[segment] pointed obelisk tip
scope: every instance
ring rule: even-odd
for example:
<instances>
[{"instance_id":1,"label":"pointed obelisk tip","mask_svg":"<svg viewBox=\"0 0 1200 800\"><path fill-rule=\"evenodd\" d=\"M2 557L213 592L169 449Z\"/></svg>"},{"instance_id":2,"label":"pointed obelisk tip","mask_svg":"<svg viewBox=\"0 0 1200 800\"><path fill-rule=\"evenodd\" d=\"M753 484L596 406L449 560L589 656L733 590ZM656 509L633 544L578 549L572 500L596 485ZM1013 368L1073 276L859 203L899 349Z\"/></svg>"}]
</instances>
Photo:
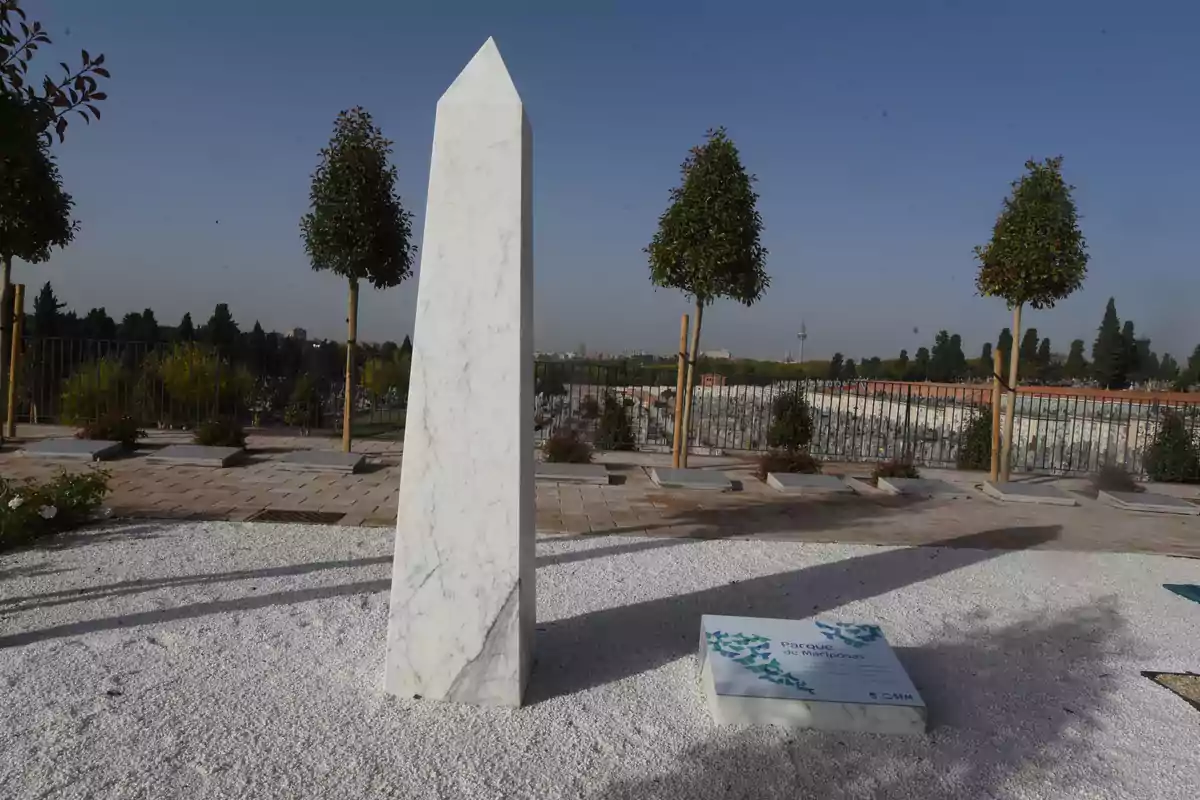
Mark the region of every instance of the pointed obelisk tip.
<instances>
[{"instance_id":1,"label":"pointed obelisk tip","mask_svg":"<svg viewBox=\"0 0 1200 800\"><path fill-rule=\"evenodd\" d=\"M520 98L512 81L494 38L489 37L446 91L439 102L458 101L482 102L504 100L520 103Z\"/></svg>"}]
</instances>

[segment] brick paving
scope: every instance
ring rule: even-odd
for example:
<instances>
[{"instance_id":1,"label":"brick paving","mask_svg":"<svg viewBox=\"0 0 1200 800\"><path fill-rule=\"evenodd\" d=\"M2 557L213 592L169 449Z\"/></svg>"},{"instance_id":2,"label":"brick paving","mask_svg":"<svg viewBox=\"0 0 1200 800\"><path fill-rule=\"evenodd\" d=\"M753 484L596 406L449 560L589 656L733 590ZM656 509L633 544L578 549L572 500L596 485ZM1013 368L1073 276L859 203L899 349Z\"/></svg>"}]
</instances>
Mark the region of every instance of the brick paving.
<instances>
[{"instance_id":1,"label":"brick paving","mask_svg":"<svg viewBox=\"0 0 1200 800\"><path fill-rule=\"evenodd\" d=\"M783 539L807 541L905 545L948 543L963 546L1010 548L1036 546L1048 549L1153 553L1200 557L1200 518L1119 512L1086 496L1085 481L1064 479L1055 482L1078 496L1079 508L1000 504L973 490L969 499L915 501L874 492L823 499L780 495L753 476L749 462L738 458L696 458L692 465L724 470L735 482L735 491L661 490L650 481L644 467L669 464L668 455L641 453L605 453L599 459L608 464L613 483L607 486L538 484L536 526L542 535L584 535L596 533L627 533L666 537ZM280 454L296 449L337 448L339 440L316 437L250 436L247 463L227 468L178 467L148 464L142 456L159 447L188 440L184 433L152 432L137 453L102 465L113 475L108 503L117 517L243 521L266 509L342 513L341 525L390 526L394 524L399 483L400 443L367 440L355 444L355 450L368 455L368 470L356 475L288 472L276 463ZM0 454L0 475L45 478L64 468L75 471L91 468L84 464L45 462L27 458L10 448ZM927 469L925 474L972 487L984 479L977 474ZM861 476L869 469L864 465L826 465L826 471ZM47 427L35 432L39 436L63 434ZM1167 490L1196 499L1178 486Z\"/></svg>"}]
</instances>

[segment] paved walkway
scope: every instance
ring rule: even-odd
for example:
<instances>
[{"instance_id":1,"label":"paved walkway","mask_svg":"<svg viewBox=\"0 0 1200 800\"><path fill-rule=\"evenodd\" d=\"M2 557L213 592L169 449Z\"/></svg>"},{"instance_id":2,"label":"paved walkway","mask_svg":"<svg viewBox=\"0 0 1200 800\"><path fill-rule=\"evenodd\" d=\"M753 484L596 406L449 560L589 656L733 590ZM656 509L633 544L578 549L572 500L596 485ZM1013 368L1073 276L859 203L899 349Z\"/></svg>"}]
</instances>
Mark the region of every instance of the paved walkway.
<instances>
[{"instance_id":1,"label":"paved walkway","mask_svg":"<svg viewBox=\"0 0 1200 800\"><path fill-rule=\"evenodd\" d=\"M1058 479L1053 482L1076 495L1081 506L1065 507L998 504L972 488L967 499L913 501L875 492L828 499L800 498L778 494L752 475L751 463L739 457L697 457L692 466L722 470L735 481L735 492L660 489L651 482L644 467L669 464L669 455L645 453L603 453L598 460L608 464L614 482L607 487L540 483L537 488L537 528L543 534L643 533L655 536L713 538L753 537L808 541L883 544L931 544L953 539L958 546L1023 547L1031 544L1050 549L1156 553L1200 557L1200 518L1144 514L1115 510L1089 497L1084 479ZM310 511L343 514L337 524L377 526L394 525L399 479L400 443L366 440L354 446L369 457L369 469L358 475L295 473L279 468L278 456L295 449L335 449L341 442L331 438L250 436L251 458L244 465L222 469L152 465L141 456L170 443L187 441L187 435L176 432L152 432L137 453L104 465L112 474L110 505L116 517L245 520L265 510ZM37 461L8 450L0 454L0 475L45 478L60 469L83 470L88 465ZM922 473L971 488L985 479L981 474L927 469ZM870 465L827 465L826 472L865 476ZM1196 490L1183 487L1154 487L1195 499ZM43 427L35 431L36 438L70 432Z\"/></svg>"}]
</instances>

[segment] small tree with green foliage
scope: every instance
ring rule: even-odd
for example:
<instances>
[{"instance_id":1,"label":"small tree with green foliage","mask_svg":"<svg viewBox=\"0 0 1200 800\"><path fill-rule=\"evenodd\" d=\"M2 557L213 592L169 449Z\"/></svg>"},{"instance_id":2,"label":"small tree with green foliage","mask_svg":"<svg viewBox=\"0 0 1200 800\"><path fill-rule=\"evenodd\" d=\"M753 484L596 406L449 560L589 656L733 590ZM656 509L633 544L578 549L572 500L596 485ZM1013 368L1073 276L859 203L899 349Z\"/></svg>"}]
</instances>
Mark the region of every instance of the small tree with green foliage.
<instances>
[{"instance_id":1,"label":"small tree with green foliage","mask_svg":"<svg viewBox=\"0 0 1200 800\"><path fill-rule=\"evenodd\" d=\"M963 470L986 470L990 468L992 440L992 420L991 405L981 408L971 417L960 441L956 457L956 468Z\"/></svg>"},{"instance_id":2,"label":"small tree with green foliage","mask_svg":"<svg viewBox=\"0 0 1200 800\"><path fill-rule=\"evenodd\" d=\"M991 242L974 250L980 265L975 283L981 295L1003 298L1013 313L1013 334L1020 334L1022 309L1026 304L1036 309L1051 308L1080 287L1086 274L1087 256L1085 239L1079 227L1071 186L1064 181L1061 170L1062 156L1039 162L1028 160L1025 165L1027 173L1012 184L1012 190L994 226ZM1015 415L1018 356L1015 352L1010 356L1009 401L1001 461L1002 479L1008 478L1008 461Z\"/></svg>"},{"instance_id":3,"label":"small tree with green foliage","mask_svg":"<svg viewBox=\"0 0 1200 800\"><path fill-rule=\"evenodd\" d=\"M320 151L320 163L311 180L310 209L301 220L302 239L314 271L328 270L346 279L349 286L349 308L345 379L345 411L343 415L343 448L349 452L353 393L359 281L369 282L376 290L395 287L412 274L415 252L411 229L411 214L405 210L395 189L397 172L389 162L392 146L364 109L358 107L339 113L329 145Z\"/></svg>"},{"instance_id":4,"label":"small tree with green foliage","mask_svg":"<svg viewBox=\"0 0 1200 800\"><path fill-rule=\"evenodd\" d=\"M1080 380L1086 377L1088 372L1088 365L1084 356L1084 342L1081 338L1072 341L1068 355L1064 367L1066 377L1073 380Z\"/></svg>"},{"instance_id":5,"label":"small tree with green foliage","mask_svg":"<svg viewBox=\"0 0 1200 800\"><path fill-rule=\"evenodd\" d=\"M757 195L752 188L756 178L744 170L738 150L723 128L708 131L705 143L693 148L681 167L681 184L671 190L670 205L660 218L658 229L647 249L652 282L657 286L678 289L695 301L695 316L686 376L683 416L684 432L690 430L695 372L704 308L719 298L730 298L749 307L760 299L770 283L765 270L767 251L760 242L763 224L756 207ZM686 466L687 434L680 444L681 465Z\"/></svg>"},{"instance_id":6,"label":"small tree with green foliage","mask_svg":"<svg viewBox=\"0 0 1200 800\"><path fill-rule=\"evenodd\" d=\"M74 237L78 225L70 218L74 200L63 189L57 163L50 149L55 134L61 143L73 114L88 122L101 116L95 104L107 98L99 89L98 78L109 78L102 53L94 57L82 50L82 67L74 70L62 61L63 78L44 76L40 79L30 74L30 63L39 49L52 43L40 21L30 21L17 0L0 0L0 412L4 410L11 343L12 319L12 263L15 257L32 264L47 261L53 249L67 246Z\"/></svg>"},{"instance_id":7,"label":"small tree with green foliage","mask_svg":"<svg viewBox=\"0 0 1200 800\"><path fill-rule=\"evenodd\" d=\"M1095 341L1092 348L1092 369L1094 378L1102 387L1121 389L1128 386L1127 367L1128 359L1120 322L1115 307L1115 299L1110 297Z\"/></svg>"},{"instance_id":8,"label":"small tree with green foliage","mask_svg":"<svg viewBox=\"0 0 1200 800\"><path fill-rule=\"evenodd\" d=\"M1183 416L1175 410L1163 409L1160 413L1160 425L1144 457L1144 464L1148 477L1153 481L1190 483L1200 481L1200 448L1193 433L1188 427Z\"/></svg>"}]
</instances>

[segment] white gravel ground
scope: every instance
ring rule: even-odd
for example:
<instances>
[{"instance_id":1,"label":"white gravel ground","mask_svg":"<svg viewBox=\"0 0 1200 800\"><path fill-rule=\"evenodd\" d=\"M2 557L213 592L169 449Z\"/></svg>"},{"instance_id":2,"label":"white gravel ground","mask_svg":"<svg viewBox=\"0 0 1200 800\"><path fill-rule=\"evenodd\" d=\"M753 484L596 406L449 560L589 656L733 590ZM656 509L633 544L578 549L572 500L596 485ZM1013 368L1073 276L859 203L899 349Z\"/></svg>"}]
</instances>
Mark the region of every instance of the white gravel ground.
<instances>
[{"instance_id":1,"label":"white gravel ground","mask_svg":"<svg viewBox=\"0 0 1200 800\"><path fill-rule=\"evenodd\" d=\"M539 643L527 708L483 710L386 697L380 690L392 534L380 530L279 525L142 523L66 537L57 547L0 555L0 798L641 798L1098 798L1195 799L1200 785L1200 713L1138 674L1141 669L1200 670L1200 607L1162 589L1163 582L1200 583L1200 561L1126 555L931 549L612 537L538 543ZM929 705L934 727L926 739L717 728L711 723L696 684L695 652L700 612L800 617L812 614L880 622Z\"/></svg>"}]
</instances>

